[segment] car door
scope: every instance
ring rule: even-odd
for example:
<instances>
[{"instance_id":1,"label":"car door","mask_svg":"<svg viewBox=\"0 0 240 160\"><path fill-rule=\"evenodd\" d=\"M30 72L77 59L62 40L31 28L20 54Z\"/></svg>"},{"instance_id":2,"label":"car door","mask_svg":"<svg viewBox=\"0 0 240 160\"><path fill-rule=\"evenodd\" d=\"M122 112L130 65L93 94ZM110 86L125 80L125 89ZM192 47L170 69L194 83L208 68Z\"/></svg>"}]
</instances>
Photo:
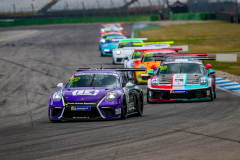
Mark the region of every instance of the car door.
<instances>
[{"instance_id":1,"label":"car door","mask_svg":"<svg viewBox=\"0 0 240 160\"><path fill-rule=\"evenodd\" d=\"M126 74L121 74L122 76L122 83L124 87L123 88L124 91L126 96L127 109L128 113L134 112L136 104L136 89L134 84L130 85L127 85L128 81L128 80L125 75Z\"/></svg>"}]
</instances>

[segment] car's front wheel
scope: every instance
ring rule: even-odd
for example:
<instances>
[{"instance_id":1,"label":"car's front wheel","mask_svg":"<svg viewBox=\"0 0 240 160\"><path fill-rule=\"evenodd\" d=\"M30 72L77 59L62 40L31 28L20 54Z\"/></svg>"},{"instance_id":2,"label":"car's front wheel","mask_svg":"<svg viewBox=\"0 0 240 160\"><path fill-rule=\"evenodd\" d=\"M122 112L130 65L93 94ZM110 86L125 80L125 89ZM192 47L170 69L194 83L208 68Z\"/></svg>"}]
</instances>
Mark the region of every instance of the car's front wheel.
<instances>
[{"instance_id":1,"label":"car's front wheel","mask_svg":"<svg viewBox=\"0 0 240 160\"><path fill-rule=\"evenodd\" d=\"M210 101L213 101L214 97L212 90L212 87L210 90L211 97L210 95Z\"/></svg>"},{"instance_id":2,"label":"car's front wheel","mask_svg":"<svg viewBox=\"0 0 240 160\"><path fill-rule=\"evenodd\" d=\"M138 115L141 116L142 116L143 112L143 95L141 92L141 96L140 94L138 105L139 103L138 110Z\"/></svg>"},{"instance_id":3,"label":"car's front wheel","mask_svg":"<svg viewBox=\"0 0 240 160\"><path fill-rule=\"evenodd\" d=\"M124 97L122 104L121 115L121 119L126 119L127 115L127 107L125 98Z\"/></svg>"}]
</instances>

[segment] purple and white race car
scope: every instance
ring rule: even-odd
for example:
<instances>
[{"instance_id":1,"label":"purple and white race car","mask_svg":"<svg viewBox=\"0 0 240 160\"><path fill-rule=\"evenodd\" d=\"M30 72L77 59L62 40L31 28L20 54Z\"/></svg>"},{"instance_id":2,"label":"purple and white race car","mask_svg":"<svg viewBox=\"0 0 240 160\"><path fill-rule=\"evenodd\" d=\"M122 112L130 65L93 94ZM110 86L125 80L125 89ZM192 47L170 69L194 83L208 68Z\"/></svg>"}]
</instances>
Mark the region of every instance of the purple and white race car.
<instances>
[{"instance_id":1,"label":"purple and white race car","mask_svg":"<svg viewBox=\"0 0 240 160\"><path fill-rule=\"evenodd\" d=\"M141 71L146 69L135 68L109 69L99 69L79 68L77 72L73 74L65 86L61 82L56 86L60 89L51 94L49 102L49 107L48 112L50 121L76 120L97 119L107 119L116 118L125 119L128 115L133 114L137 114L142 117L143 109L143 92L141 88L135 84L129 82L123 73L125 71Z\"/></svg>"}]
</instances>

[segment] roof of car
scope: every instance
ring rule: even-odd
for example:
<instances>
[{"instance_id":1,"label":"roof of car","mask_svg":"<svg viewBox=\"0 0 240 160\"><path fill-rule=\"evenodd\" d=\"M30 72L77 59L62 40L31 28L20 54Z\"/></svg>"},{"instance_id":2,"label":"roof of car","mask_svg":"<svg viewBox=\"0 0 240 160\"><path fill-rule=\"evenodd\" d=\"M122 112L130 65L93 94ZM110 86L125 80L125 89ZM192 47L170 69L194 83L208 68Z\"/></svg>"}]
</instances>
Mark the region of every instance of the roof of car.
<instances>
[{"instance_id":1,"label":"roof of car","mask_svg":"<svg viewBox=\"0 0 240 160\"><path fill-rule=\"evenodd\" d=\"M121 72L120 71L110 70L88 70L84 71L79 71L73 74L86 73L106 73L119 74L119 76Z\"/></svg>"},{"instance_id":2,"label":"roof of car","mask_svg":"<svg viewBox=\"0 0 240 160\"><path fill-rule=\"evenodd\" d=\"M119 41L122 42L135 42L133 41L138 42L142 42L142 40L136 39L126 39L124 40Z\"/></svg>"}]
</instances>

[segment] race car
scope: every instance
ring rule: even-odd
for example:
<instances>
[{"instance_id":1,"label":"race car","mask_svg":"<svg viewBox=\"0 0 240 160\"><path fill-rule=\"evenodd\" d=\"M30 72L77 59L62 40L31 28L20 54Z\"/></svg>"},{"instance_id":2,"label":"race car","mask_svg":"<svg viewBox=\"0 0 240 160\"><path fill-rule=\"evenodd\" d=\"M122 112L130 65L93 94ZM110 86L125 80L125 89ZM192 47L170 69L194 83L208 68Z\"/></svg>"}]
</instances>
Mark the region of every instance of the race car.
<instances>
[{"instance_id":1,"label":"race car","mask_svg":"<svg viewBox=\"0 0 240 160\"><path fill-rule=\"evenodd\" d=\"M134 47L134 43L143 43L144 40L147 40L147 38L136 38L132 39L124 39L120 41L119 42L117 47L114 47L112 54L113 52L113 62L111 63L116 64L124 64L124 59L125 57L133 54L134 50L134 48L141 48L141 46L136 47L135 45Z\"/></svg>"},{"instance_id":2,"label":"race car","mask_svg":"<svg viewBox=\"0 0 240 160\"><path fill-rule=\"evenodd\" d=\"M65 86L61 82L56 86L60 89L51 94L49 101L48 114L49 120L54 122L59 121L75 120L100 119L112 119L116 118L125 119L128 115L132 114L136 114L140 116L143 114L143 92L141 88L135 84L128 81L123 72L128 71L132 71L145 70L143 69L119 69L113 68L103 69L99 69L79 68L76 73L73 74Z\"/></svg>"},{"instance_id":3,"label":"race car","mask_svg":"<svg viewBox=\"0 0 240 160\"><path fill-rule=\"evenodd\" d=\"M100 33L103 32L119 32L123 31L118 28L119 27L113 26L107 26L103 28L100 28Z\"/></svg>"},{"instance_id":4,"label":"race car","mask_svg":"<svg viewBox=\"0 0 240 160\"><path fill-rule=\"evenodd\" d=\"M101 45L106 42L106 38L109 36L124 36L126 39L127 37L123 35L127 33L125 32L107 32L109 33L105 32L101 32L100 34L101 34L99 38L99 50L101 50Z\"/></svg>"},{"instance_id":5,"label":"race car","mask_svg":"<svg viewBox=\"0 0 240 160\"><path fill-rule=\"evenodd\" d=\"M122 26L123 23L106 23L108 24L103 24L102 23L101 28L110 27L111 26L118 27L121 32L124 28Z\"/></svg>"},{"instance_id":6,"label":"race car","mask_svg":"<svg viewBox=\"0 0 240 160\"><path fill-rule=\"evenodd\" d=\"M148 80L147 99L147 103L160 102L167 102L182 101L186 102L191 101L205 101L209 100L211 101L216 98L214 70L210 69L211 65L207 63L206 68L203 64L201 60L215 60L215 57L198 57L194 56L184 57L180 57L175 56L165 59L162 57L158 59L162 64L158 67L152 66L154 70L149 71L149 74L151 74L154 76Z\"/></svg>"},{"instance_id":7,"label":"race car","mask_svg":"<svg viewBox=\"0 0 240 160\"><path fill-rule=\"evenodd\" d=\"M118 45L118 42L123 39L125 39L127 38L123 35L110 35L106 37L106 40L104 40L101 42L100 43L101 47L100 45L101 51L101 56L112 56L112 51L114 47L115 49Z\"/></svg>"},{"instance_id":8,"label":"race car","mask_svg":"<svg viewBox=\"0 0 240 160\"><path fill-rule=\"evenodd\" d=\"M160 65L160 61L156 61L154 55L159 54L177 54L175 50L169 49L157 49L159 50L155 50L145 51L142 56L140 60L135 59L133 62L134 62L134 68L142 68L146 69L147 72L142 71L134 73L134 83L136 84L147 83L150 76L146 73L151 70L151 66L154 65L157 67Z\"/></svg>"}]
</instances>

